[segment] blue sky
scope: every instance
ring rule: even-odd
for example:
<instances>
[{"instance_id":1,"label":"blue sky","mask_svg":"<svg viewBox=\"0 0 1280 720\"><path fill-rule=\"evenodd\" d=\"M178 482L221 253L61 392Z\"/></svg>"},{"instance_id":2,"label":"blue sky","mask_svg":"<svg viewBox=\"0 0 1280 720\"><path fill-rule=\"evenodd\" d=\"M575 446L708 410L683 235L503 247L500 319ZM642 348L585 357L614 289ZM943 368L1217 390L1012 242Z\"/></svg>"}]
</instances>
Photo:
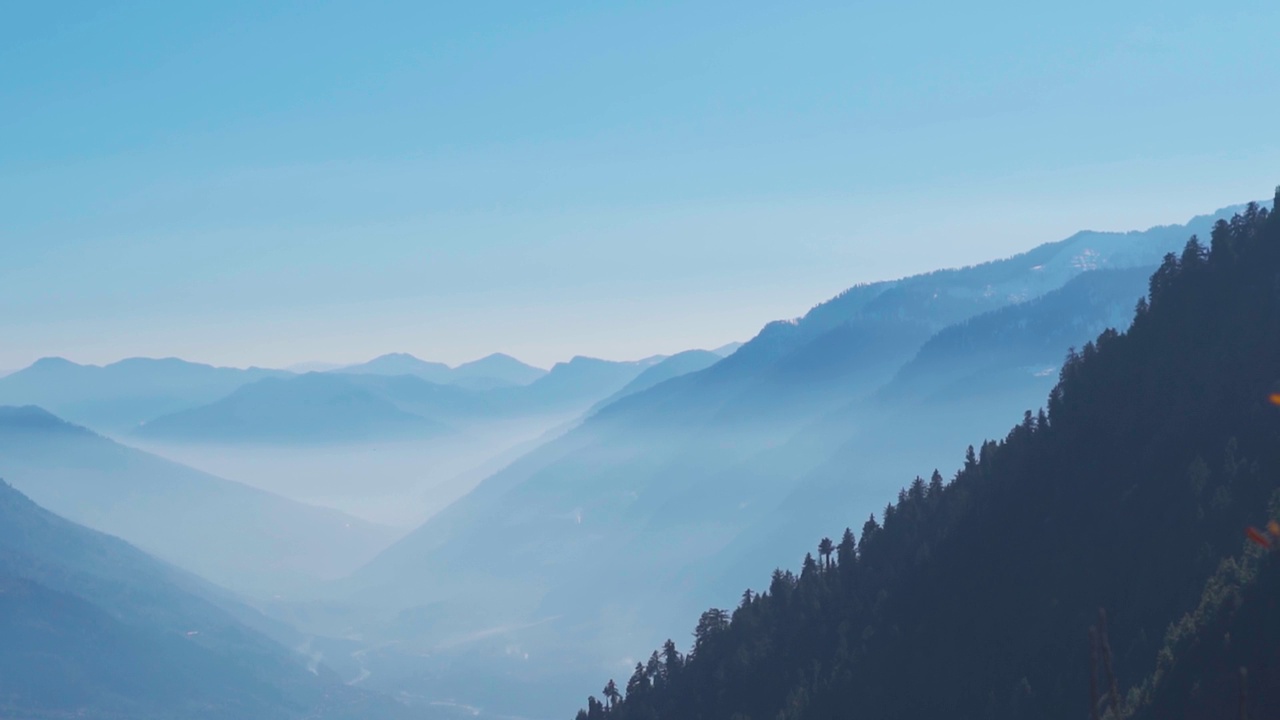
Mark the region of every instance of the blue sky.
<instances>
[{"instance_id":1,"label":"blue sky","mask_svg":"<svg viewBox=\"0 0 1280 720\"><path fill-rule=\"evenodd\" d=\"M1280 8L1264 3L1111 2L1066 3L692 3L426 2L9 3L0 12L0 369L54 353L93 363L134 355L169 355L233 365L357 360L394 350L453 363L501 350L544 365L577 354L627 358L749 338L766 320L795 316L851 284L1003 256L1083 229L1138 229L1270 194L1280 177L1274 84Z\"/></svg>"}]
</instances>

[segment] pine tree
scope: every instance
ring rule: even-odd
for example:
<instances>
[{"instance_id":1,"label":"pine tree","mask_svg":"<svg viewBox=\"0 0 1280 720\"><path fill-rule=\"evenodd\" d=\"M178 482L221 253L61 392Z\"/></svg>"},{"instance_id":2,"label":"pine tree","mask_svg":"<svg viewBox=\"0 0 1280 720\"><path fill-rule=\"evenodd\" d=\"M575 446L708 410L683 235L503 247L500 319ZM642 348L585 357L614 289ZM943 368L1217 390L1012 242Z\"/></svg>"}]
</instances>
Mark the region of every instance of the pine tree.
<instances>
[{"instance_id":1,"label":"pine tree","mask_svg":"<svg viewBox=\"0 0 1280 720\"><path fill-rule=\"evenodd\" d=\"M837 556L838 564L841 568L850 567L854 561L856 550L856 540L851 528L846 528L843 533L841 540L837 547Z\"/></svg>"},{"instance_id":2,"label":"pine tree","mask_svg":"<svg viewBox=\"0 0 1280 720\"><path fill-rule=\"evenodd\" d=\"M824 570L829 570L831 566L831 556L835 549L833 541L828 537L823 537L819 543L818 548L821 559L822 558Z\"/></svg>"},{"instance_id":3,"label":"pine tree","mask_svg":"<svg viewBox=\"0 0 1280 720\"><path fill-rule=\"evenodd\" d=\"M860 546L864 546L870 538L876 534L880 527L876 520L874 514L870 514L869 519L863 525L859 541Z\"/></svg>"},{"instance_id":4,"label":"pine tree","mask_svg":"<svg viewBox=\"0 0 1280 720\"><path fill-rule=\"evenodd\" d=\"M931 500L935 500L941 497L944 486L942 474L935 468L930 478L928 490L928 496Z\"/></svg>"},{"instance_id":5,"label":"pine tree","mask_svg":"<svg viewBox=\"0 0 1280 720\"><path fill-rule=\"evenodd\" d=\"M801 579L803 579L817 574L819 570L818 566L811 553L806 553L804 560L802 564Z\"/></svg>"},{"instance_id":6,"label":"pine tree","mask_svg":"<svg viewBox=\"0 0 1280 720\"><path fill-rule=\"evenodd\" d=\"M612 711L621 696L614 680L610 679L605 686L602 693L606 700L606 710Z\"/></svg>"}]
</instances>

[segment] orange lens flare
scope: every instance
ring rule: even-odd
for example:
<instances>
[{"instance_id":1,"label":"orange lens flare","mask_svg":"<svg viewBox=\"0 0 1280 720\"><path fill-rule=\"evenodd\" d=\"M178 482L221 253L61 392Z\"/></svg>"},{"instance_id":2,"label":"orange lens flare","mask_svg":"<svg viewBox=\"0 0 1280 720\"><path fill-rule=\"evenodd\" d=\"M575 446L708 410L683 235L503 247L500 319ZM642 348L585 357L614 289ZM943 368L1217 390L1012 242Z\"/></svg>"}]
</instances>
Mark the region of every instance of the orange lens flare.
<instances>
[{"instance_id":1,"label":"orange lens flare","mask_svg":"<svg viewBox=\"0 0 1280 720\"><path fill-rule=\"evenodd\" d=\"M1269 396L1269 401L1275 405L1280 406L1280 393L1271 393Z\"/></svg>"},{"instance_id":2,"label":"orange lens flare","mask_svg":"<svg viewBox=\"0 0 1280 720\"><path fill-rule=\"evenodd\" d=\"M1271 548L1271 540L1255 528L1250 527L1246 529L1246 534L1248 539L1261 547L1269 549Z\"/></svg>"}]
</instances>

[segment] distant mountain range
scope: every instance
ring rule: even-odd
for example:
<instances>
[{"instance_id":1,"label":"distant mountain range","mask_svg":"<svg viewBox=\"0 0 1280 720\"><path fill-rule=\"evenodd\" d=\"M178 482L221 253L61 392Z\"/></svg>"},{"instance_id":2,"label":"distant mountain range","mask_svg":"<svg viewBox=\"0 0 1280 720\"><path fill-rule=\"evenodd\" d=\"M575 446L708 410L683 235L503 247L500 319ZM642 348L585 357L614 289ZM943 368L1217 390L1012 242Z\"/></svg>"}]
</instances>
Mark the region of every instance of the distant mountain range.
<instances>
[{"instance_id":1,"label":"distant mountain range","mask_svg":"<svg viewBox=\"0 0 1280 720\"><path fill-rule=\"evenodd\" d=\"M522 416L580 412L599 399L619 390L646 370L660 362L661 357L631 362L618 362L579 357L555 365L551 370L527 385L512 385L483 389L428 381L419 374L400 372L421 362L407 356L394 356L376 366L386 371L309 373L301 376L268 379L245 385L216 402L156 418L135 430L136 436L153 441L193 443L312 443L363 442L429 438L477 423ZM481 373L493 366L514 367L502 356L492 356L463 371Z\"/></svg>"},{"instance_id":2,"label":"distant mountain range","mask_svg":"<svg viewBox=\"0 0 1280 720\"><path fill-rule=\"evenodd\" d=\"M394 539L393 531L332 510L308 506L126 447L34 407L0 407L0 475L41 505L82 524L121 537L154 554L237 591L260 597L288 594L353 570Z\"/></svg>"},{"instance_id":3,"label":"distant mountain range","mask_svg":"<svg viewBox=\"0 0 1280 720\"><path fill-rule=\"evenodd\" d=\"M724 354L715 351L697 350L689 350L663 359L646 369L621 389L596 404L596 410L605 407L625 397L641 392L673 378L702 370L718 362L728 354L732 354L732 350Z\"/></svg>"},{"instance_id":4,"label":"distant mountain range","mask_svg":"<svg viewBox=\"0 0 1280 720\"><path fill-rule=\"evenodd\" d=\"M202 443L314 444L418 440L450 433L458 427L507 418L553 413L577 413L617 391L663 357L631 362L617 362L578 357L545 371L498 353L452 368L404 354L391 354L355 366L298 374L283 370L221 368L175 359L130 359L104 366L81 365L59 358L46 358L0 379L0 404L42 407L70 421L119 437L133 435L155 441Z\"/></svg>"},{"instance_id":5,"label":"distant mountain range","mask_svg":"<svg viewBox=\"0 0 1280 720\"><path fill-rule=\"evenodd\" d=\"M131 358L104 366L80 365L61 358L44 358L26 368L0 378L0 405L37 405L68 419L106 432L126 432L143 422L165 414L215 401L246 384L264 379L291 376L288 372L258 368L242 369L209 366L173 358L159 359Z\"/></svg>"},{"instance_id":6,"label":"distant mountain range","mask_svg":"<svg viewBox=\"0 0 1280 720\"><path fill-rule=\"evenodd\" d=\"M329 718L406 717L402 704L347 687L327 668L289 651L245 622L268 623L254 611L234 602L208 584L151 558L121 540L78 526L46 511L7 484L0 482L0 712L4 717L172 720L239 720L243 718Z\"/></svg>"},{"instance_id":7,"label":"distant mountain range","mask_svg":"<svg viewBox=\"0 0 1280 720\"><path fill-rule=\"evenodd\" d=\"M356 377L323 373L310 373L301 376L268 379L240 387L227 396L210 404L159 417L140 426L134 433L143 438L221 443L316 443L353 442L435 436L448 431L448 426L401 409L392 401L361 385Z\"/></svg>"},{"instance_id":8,"label":"distant mountain range","mask_svg":"<svg viewBox=\"0 0 1280 720\"><path fill-rule=\"evenodd\" d=\"M424 361L406 353L395 353L381 356L363 364L335 368L330 371L350 374L399 375L412 375L437 384L454 384L477 389L527 385L544 376L548 371L528 365L508 355L497 353L452 368L442 363Z\"/></svg>"}]
</instances>

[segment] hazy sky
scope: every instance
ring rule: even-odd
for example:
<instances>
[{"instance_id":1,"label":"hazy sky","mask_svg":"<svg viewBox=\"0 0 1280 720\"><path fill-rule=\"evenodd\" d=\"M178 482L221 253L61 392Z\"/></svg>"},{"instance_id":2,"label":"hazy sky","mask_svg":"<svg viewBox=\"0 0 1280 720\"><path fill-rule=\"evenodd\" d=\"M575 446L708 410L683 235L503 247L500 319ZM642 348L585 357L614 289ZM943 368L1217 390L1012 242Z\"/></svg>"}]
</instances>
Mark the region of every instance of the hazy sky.
<instances>
[{"instance_id":1,"label":"hazy sky","mask_svg":"<svg viewBox=\"0 0 1280 720\"><path fill-rule=\"evenodd\" d=\"M1280 178L1280 95L1272 89L1280 62L1280 3L1155 1L962 3L308 2L96 2L5 3L0 17L0 369L54 353L93 363L134 355L176 355L215 363L281 365L304 360L357 360L393 350L454 362L501 350L544 365L577 354L627 358L749 338L766 320L795 316L851 284L1003 256L1081 229L1138 229L1269 194Z\"/></svg>"}]
</instances>

